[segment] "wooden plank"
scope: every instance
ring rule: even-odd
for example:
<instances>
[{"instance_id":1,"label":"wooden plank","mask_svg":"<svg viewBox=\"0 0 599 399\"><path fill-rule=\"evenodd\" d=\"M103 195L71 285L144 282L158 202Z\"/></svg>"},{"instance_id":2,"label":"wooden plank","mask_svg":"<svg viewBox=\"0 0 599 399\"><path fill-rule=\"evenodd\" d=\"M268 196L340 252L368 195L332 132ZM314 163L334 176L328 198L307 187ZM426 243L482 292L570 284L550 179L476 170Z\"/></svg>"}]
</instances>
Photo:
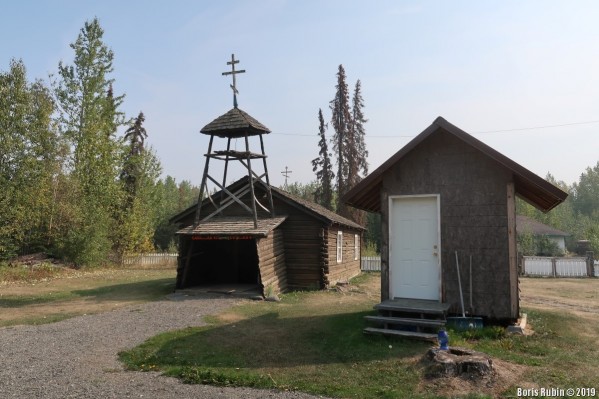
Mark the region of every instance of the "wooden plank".
<instances>
[{"instance_id":1,"label":"wooden plank","mask_svg":"<svg viewBox=\"0 0 599 399\"><path fill-rule=\"evenodd\" d=\"M509 263L510 296L511 308L511 315L514 319L519 317L519 306L518 283L517 262L516 217L515 192L514 182L510 182L507 186L507 205L508 227L508 241Z\"/></svg>"},{"instance_id":2,"label":"wooden plank","mask_svg":"<svg viewBox=\"0 0 599 399\"><path fill-rule=\"evenodd\" d=\"M438 338L436 334L417 332L396 330L368 327L363 330L364 333L369 334L378 334L403 337L407 338L411 338L430 341L434 341Z\"/></svg>"},{"instance_id":3,"label":"wooden plank","mask_svg":"<svg viewBox=\"0 0 599 399\"><path fill-rule=\"evenodd\" d=\"M383 316L365 316L366 320L371 322L384 324L401 325L432 327L436 328L445 326L446 322L445 320L418 319L412 318L385 317Z\"/></svg>"},{"instance_id":4,"label":"wooden plank","mask_svg":"<svg viewBox=\"0 0 599 399\"><path fill-rule=\"evenodd\" d=\"M443 315L448 311L450 304L441 303L433 301L401 299L394 299L392 300L388 300L374 306L375 309L380 310L384 310L400 312L407 312L427 314Z\"/></svg>"}]
</instances>

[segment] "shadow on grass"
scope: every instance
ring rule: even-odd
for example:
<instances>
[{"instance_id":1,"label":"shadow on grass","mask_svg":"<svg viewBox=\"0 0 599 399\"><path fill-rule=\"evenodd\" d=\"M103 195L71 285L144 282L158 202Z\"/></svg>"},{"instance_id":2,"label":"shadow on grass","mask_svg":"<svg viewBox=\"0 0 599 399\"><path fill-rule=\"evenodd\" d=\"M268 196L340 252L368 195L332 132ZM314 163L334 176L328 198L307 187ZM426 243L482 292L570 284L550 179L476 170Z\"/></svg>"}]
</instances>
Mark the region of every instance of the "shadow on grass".
<instances>
[{"instance_id":1,"label":"shadow on grass","mask_svg":"<svg viewBox=\"0 0 599 399\"><path fill-rule=\"evenodd\" d=\"M4 297L0 299L0 307L9 308L19 308L32 305L36 305L75 299L87 299L98 302L111 301L136 301L151 300L159 298L173 291L175 282L173 278L163 278L154 280L108 285L90 289L68 291L53 293L45 293L39 296L24 296Z\"/></svg>"},{"instance_id":2,"label":"shadow on grass","mask_svg":"<svg viewBox=\"0 0 599 399\"><path fill-rule=\"evenodd\" d=\"M290 367L305 365L318 365L339 363L348 365L381 360L408 358L423 354L431 343L404 340L363 334L364 315L372 314L371 310L352 313L345 313L321 316L297 317L279 317L278 313L272 312L238 322L200 328L192 328L172 333L163 334L153 338L142 345L124 354L124 361L130 364L154 364L163 367L196 366L205 367L235 367L239 368Z\"/></svg>"}]
</instances>

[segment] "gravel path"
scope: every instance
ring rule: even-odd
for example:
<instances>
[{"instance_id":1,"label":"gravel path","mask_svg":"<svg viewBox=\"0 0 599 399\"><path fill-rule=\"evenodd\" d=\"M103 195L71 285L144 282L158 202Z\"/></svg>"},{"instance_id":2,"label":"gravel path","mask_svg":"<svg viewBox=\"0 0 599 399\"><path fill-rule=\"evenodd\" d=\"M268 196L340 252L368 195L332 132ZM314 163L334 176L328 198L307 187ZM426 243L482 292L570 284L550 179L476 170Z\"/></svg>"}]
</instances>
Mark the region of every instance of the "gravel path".
<instances>
[{"instance_id":1,"label":"gravel path","mask_svg":"<svg viewBox=\"0 0 599 399\"><path fill-rule=\"evenodd\" d=\"M134 347L150 337L164 331L202 325L203 316L216 313L234 304L236 300L222 297L198 296L182 300L164 300L125 308L101 314L81 316L56 323L37 326L23 326L0 328L0 398L91 398L171 398L175 399L196 398L222 399L227 398L279 398L300 399L317 398L308 394L239 388L223 388L201 385L184 385L175 379L162 376L158 373L125 371L116 356L119 351Z\"/></svg>"}]
</instances>

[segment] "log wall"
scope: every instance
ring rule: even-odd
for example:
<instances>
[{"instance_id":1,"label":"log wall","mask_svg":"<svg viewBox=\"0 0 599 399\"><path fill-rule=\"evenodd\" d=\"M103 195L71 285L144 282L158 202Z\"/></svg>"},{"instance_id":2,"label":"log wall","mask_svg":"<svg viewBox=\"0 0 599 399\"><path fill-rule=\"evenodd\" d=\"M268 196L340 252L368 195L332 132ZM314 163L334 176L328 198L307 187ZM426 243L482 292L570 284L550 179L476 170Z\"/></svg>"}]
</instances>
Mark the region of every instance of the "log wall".
<instances>
[{"instance_id":1,"label":"log wall","mask_svg":"<svg viewBox=\"0 0 599 399\"><path fill-rule=\"evenodd\" d=\"M346 281L360 273L360 264L361 236L360 232L352 229L345 228L341 226L331 226L327 231L327 246L328 276L329 284L333 285L341 281ZM337 262L337 239L339 230L343 233L342 256L341 262ZM355 234L358 234L359 239L357 251L354 244Z\"/></svg>"},{"instance_id":2,"label":"log wall","mask_svg":"<svg viewBox=\"0 0 599 399\"><path fill-rule=\"evenodd\" d=\"M262 238L257 240L257 249L259 261L259 272L264 295L268 295L272 290L272 295L287 291L287 279L285 267L285 253L283 236L283 232L276 228L268 237Z\"/></svg>"}]
</instances>

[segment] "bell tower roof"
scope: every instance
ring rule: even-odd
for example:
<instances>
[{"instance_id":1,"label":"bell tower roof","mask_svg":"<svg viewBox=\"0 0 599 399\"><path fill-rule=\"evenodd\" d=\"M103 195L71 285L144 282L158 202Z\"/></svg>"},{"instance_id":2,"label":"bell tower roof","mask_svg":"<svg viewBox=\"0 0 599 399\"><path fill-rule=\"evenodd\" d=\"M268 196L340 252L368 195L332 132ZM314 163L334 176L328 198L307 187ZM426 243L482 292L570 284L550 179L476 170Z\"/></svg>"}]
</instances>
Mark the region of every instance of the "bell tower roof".
<instances>
[{"instance_id":1,"label":"bell tower roof","mask_svg":"<svg viewBox=\"0 0 599 399\"><path fill-rule=\"evenodd\" d=\"M246 112L236 107L215 119L200 130L201 134L214 135L223 138L241 138L241 137L258 135L270 133L271 131L265 126Z\"/></svg>"}]
</instances>

